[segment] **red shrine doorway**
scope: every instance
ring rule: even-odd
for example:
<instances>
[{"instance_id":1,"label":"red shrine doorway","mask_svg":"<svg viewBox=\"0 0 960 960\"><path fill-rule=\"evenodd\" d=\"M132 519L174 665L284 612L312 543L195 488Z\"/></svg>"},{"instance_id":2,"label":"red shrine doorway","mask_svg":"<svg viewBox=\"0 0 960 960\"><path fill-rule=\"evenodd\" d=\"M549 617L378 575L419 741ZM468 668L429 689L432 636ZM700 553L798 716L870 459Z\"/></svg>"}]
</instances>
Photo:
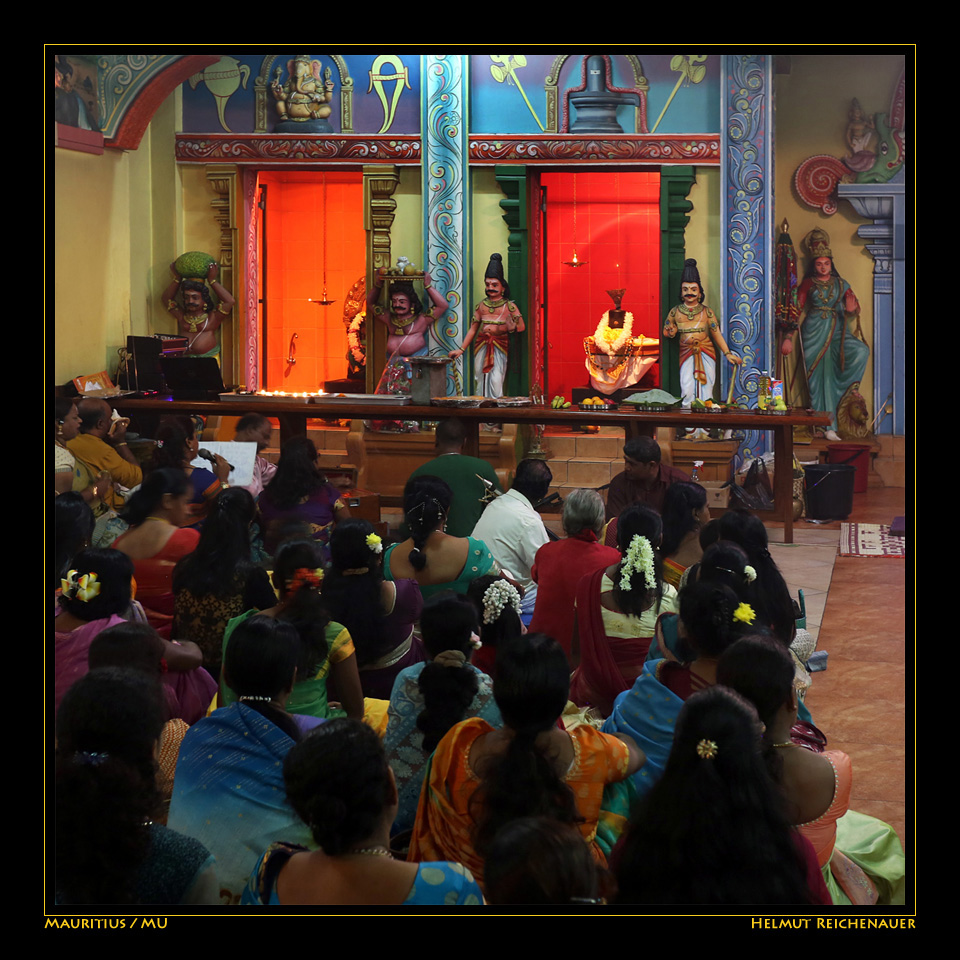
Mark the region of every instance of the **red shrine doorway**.
<instances>
[{"instance_id":1,"label":"red shrine doorway","mask_svg":"<svg viewBox=\"0 0 960 960\"><path fill-rule=\"evenodd\" d=\"M606 290L626 288L621 308L633 315L633 336L659 337L660 323L660 170L634 172L608 171L563 172L541 171L542 223L543 356L545 401L560 393L570 399L572 388L589 386L589 375L585 366L584 338L593 335L604 314L615 307ZM643 379L644 388L660 386L658 364Z\"/></svg>"},{"instance_id":2,"label":"red shrine doorway","mask_svg":"<svg viewBox=\"0 0 960 960\"><path fill-rule=\"evenodd\" d=\"M361 171L283 171L261 171L259 175L261 222L259 242L261 330L260 360L263 390L317 393L326 381L342 379L347 375L347 331L342 316L347 295L356 282L366 282L366 236L363 224L363 180Z\"/></svg>"}]
</instances>

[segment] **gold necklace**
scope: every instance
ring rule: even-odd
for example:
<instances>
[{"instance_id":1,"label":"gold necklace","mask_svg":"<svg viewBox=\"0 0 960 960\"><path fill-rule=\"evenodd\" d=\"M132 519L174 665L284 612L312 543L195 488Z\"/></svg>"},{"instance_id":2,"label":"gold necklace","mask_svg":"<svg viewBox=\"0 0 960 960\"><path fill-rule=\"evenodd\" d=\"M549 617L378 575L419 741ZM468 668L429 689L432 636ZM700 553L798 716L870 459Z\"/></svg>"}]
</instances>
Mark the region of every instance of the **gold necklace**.
<instances>
[{"instance_id":1,"label":"gold necklace","mask_svg":"<svg viewBox=\"0 0 960 960\"><path fill-rule=\"evenodd\" d=\"M374 847L355 848L347 852L351 854L384 857L382 856L391 857L392 855L387 847L382 845L372 846Z\"/></svg>"},{"instance_id":2,"label":"gold necklace","mask_svg":"<svg viewBox=\"0 0 960 960\"><path fill-rule=\"evenodd\" d=\"M185 314L183 316L183 320L190 326L191 331L195 332L198 326L205 323L208 319L208 313L202 313L195 319Z\"/></svg>"}]
</instances>

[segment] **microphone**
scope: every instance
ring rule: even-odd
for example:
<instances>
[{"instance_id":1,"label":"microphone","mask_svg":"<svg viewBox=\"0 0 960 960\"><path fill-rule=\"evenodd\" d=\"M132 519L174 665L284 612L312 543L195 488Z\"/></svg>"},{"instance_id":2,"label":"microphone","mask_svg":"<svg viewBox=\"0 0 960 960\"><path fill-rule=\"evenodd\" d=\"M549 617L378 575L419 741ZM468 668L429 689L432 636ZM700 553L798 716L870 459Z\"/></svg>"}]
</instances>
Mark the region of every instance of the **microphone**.
<instances>
[{"instance_id":1,"label":"microphone","mask_svg":"<svg viewBox=\"0 0 960 960\"><path fill-rule=\"evenodd\" d=\"M198 450L198 456L214 465L216 464L216 459L213 453L203 447ZM234 465L227 463L231 471L236 469Z\"/></svg>"}]
</instances>

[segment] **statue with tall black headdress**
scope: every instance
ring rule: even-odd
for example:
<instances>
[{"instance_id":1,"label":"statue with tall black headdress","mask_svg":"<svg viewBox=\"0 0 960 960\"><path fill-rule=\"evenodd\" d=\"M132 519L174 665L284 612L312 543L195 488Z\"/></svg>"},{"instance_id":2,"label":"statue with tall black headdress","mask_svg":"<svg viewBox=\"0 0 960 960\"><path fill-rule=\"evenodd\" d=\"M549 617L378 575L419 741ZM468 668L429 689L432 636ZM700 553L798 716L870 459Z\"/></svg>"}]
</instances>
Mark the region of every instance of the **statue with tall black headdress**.
<instances>
[{"instance_id":1,"label":"statue with tall black headdress","mask_svg":"<svg viewBox=\"0 0 960 960\"><path fill-rule=\"evenodd\" d=\"M731 365L742 365L742 359L731 351L721 333L719 323L713 311L704 304L704 295L696 260L686 259L681 279L681 303L671 309L664 324L663 335L667 339L678 338L680 382L683 405L689 407L694 400L702 402L713 398L717 375L717 354L721 352Z\"/></svg>"},{"instance_id":2,"label":"statue with tall black headdress","mask_svg":"<svg viewBox=\"0 0 960 960\"><path fill-rule=\"evenodd\" d=\"M501 253L493 253L490 258L485 274L485 297L476 307L473 320L460 348L448 352L451 358L459 358L470 344L474 343L474 372L477 392L485 397L498 398L503 395L503 386L507 368L509 344L508 334L525 330L524 321L515 303L509 299L509 287L504 276Z\"/></svg>"}]
</instances>

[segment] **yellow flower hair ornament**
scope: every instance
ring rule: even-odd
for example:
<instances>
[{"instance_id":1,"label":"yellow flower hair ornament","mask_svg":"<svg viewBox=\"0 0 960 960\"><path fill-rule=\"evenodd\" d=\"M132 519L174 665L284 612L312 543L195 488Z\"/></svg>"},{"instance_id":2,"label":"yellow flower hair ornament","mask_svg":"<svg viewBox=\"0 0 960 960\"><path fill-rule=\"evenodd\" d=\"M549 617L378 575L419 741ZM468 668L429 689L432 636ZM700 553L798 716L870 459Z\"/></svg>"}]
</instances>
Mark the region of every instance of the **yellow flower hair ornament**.
<instances>
[{"instance_id":1,"label":"yellow flower hair ornament","mask_svg":"<svg viewBox=\"0 0 960 960\"><path fill-rule=\"evenodd\" d=\"M375 533L367 534L365 541L367 546L373 553L378 555L382 553L383 549L382 544L382 538Z\"/></svg>"},{"instance_id":2,"label":"yellow flower hair ornament","mask_svg":"<svg viewBox=\"0 0 960 960\"><path fill-rule=\"evenodd\" d=\"M752 625L756 618L756 614L750 605L745 603L740 603L733 613L733 621Z\"/></svg>"},{"instance_id":3,"label":"yellow flower hair ornament","mask_svg":"<svg viewBox=\"0 0 960 960\"><path fill-rule=\"evenodd\" d=\"M78 577L76 570L70 570L65 578L61 579L62 594L69 598L76 598L86 603L100 595L101 586L96 574L92 572Z\"/></svg>"},{"instance_id":4,"label":"yellow flower hair ornament","mask_svg":"<svg viewBox=\"0 0 960 960\"><path fill-rule=\"evenodd\" d=\"M701 739L697 744L696 749L698 756L702 759L714 759L718 752L718 746L716 742L708 739Z\"/></svg>"}]
</instances>

